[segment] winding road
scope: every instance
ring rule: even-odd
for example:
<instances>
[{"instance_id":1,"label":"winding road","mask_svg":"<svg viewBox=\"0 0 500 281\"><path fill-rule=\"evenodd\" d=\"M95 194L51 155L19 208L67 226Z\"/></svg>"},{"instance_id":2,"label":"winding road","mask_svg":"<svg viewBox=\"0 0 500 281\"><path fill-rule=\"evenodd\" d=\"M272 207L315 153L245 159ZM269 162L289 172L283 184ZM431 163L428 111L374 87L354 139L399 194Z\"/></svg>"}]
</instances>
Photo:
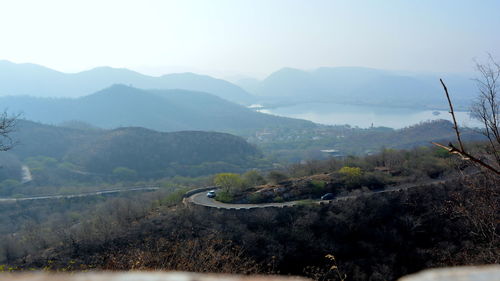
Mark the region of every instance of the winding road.
<instances>
[{"instance_id":1,"label":"winding road","mask_svg":"<svg viewBox=\"0 0 500 281\"><path fill-rule=\"evenodd\" d=\"M453 177L449 179L438 179L416 184L406 184L389 187L383 190L366 192L357 195L339 196L331 200L318 200L320 199L290 201L286 202L278 203L247 204L240 204L222 203L206 196L207 190L201 190L197 193L185 198L185 203L220 209L228 209L239 210L263 208L276 207L280 208L293 206L303 204L305 203L326 204L353 199L362 196L372 195L380 193L398 192L414 188L432 185L438 185L454 179Z\"/></svg>"},{"instance_id":2,"label":"winding road","mask_svg":"<svg viewBox=\"0 0 500 281\"><path fill-rule=\"evenodd\" d=\"M24 201L39 200L60 199L64 199L84 197L101 195L117 193L125 192L138 191L154 191L160 188L156 186L150 186L148 187L140 187L128 188L116 189L102 190L93 192L89 192L77 194L63 195L56 195L36 196L17 198L0 198L0 203L5 202L15 202Z\"/></svg>"},{"instance_id":3,"label":"winding road","mask_svg":"<svg viewBox=\"0 0 500 281\"><path fill-rule=\"evenodd\" d=\"M206 196L206 192L201 191L200 193L197 193L187 198L187 202L197 205L216 208L227 209L252 209L257 208L278 207L291 206L295 205L300 201L292 201L280 203L274 203L252 204L237 204L223 203L215 200Z\"/></svg>"}]
</instances>

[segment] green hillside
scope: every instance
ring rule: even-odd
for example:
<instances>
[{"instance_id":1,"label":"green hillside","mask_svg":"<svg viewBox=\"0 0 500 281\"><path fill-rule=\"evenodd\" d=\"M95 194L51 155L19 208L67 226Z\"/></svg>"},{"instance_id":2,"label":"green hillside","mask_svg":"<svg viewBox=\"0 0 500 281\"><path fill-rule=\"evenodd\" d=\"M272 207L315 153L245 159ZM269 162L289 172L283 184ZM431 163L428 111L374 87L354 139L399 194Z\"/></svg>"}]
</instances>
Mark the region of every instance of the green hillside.
<instances>
[{"instance_id":1,"label":"green hillside","mask_svg":"<svg viewBox=\"0 0 500 281\"><path fill-rule=\"evenodd\" d=\"M132 127L120 128L112 130L81 130L45 125L28 121L20 121L17 130L12 137L19 142L10 152L0 154L2 163L10 163L9 170L14 170L13 165L19 168L21 164L27 165L31 169L35 179L48 184L57 184L59 178L69 181L88 181L93 178L106 181L121 180L120 173L128 172L130 176L124 180L135 180L168 177L177 175L184 176L197 176L226 171L243 171L247 168L253 166L260 155L256 148L239 137L225 133L194 131L185 131L169 133L164 133L142 128ZM19 181L19 174L2 175L2 180L13 177Z\"/></svg>"}]
</instances>

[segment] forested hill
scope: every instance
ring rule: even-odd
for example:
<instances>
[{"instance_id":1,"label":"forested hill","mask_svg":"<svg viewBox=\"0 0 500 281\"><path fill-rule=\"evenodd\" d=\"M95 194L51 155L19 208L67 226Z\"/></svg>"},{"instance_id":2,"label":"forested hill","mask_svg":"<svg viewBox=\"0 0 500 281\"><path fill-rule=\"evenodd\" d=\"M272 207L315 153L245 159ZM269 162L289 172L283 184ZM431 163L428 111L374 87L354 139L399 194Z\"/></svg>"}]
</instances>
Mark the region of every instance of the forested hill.
<instances>
[{"instance_id":1,"label":"forested hill","mask_svg":"<svg viewBox=\"0 0 500 281\"><path fill-rule=\"evenodd\" d=\"M248 92L229 82L208 76L191 73L185 73L169 74L158 77L148 76L126 69L120 69L108 67L100 67L77 73L63 73L35 64L18 64L0 59L0 95L27 95L41 97L77 97L87 95L114 84L121 83L140 88L181 89L208 92L233 102L248 104L253 102L253 97Z\"/></svg>"},{"instance_id":2,"label":"forested hill","mask_svg":"<svg viewBox=\"0 0 500 281\"><path fill-rule=\"evenodd\" d=\"M143 127L160 131L198 130L209 131L217 131L241 134L250 134L256 130L281 127L294 128L311 127L315 126L312 122L270 115L257 112L207 93L183 90L144 90L122 85L115 85L91 95L75 99L63 98L42 98L13 96L0 98L0 103L11 112L23 112L26 119L51 124L57 124L73 120L83 121L95 126L110 129L119 127L132 126Z\"/></svg>"},{"instance_id":3,"label":"forested hill","mask_svg":"<svg viewBox=\"0 0 500 281\"><path fill-rule=\"evenodd\" d=\"M241 138L230 134L213 132L187 131L164 133L142 128L130 127L111 130L81 130L44 125L28 121L20 121L17 131L13 134L13 138L19 142L9 153L24 161L30 157L48 157L65 164L67 168L87 173L110 174L118 167L123 167L134 170L139 177L143 178L182 175L196 175L209 174L229 170L241 170L252 164L252 160L259 156L257 149Z\"/></svg>"}]
</instances>

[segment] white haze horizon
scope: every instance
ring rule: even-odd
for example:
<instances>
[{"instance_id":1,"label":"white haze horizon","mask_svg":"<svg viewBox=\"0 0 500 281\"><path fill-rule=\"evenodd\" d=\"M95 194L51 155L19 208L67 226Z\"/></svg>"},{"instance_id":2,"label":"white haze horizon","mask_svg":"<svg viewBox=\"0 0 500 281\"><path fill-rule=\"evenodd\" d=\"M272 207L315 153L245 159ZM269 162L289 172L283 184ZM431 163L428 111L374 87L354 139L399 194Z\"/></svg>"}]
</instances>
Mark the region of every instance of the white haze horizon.
<instances>
[{"instance_id":1,"label":"white haze horizon","mask_svg":"<svg viewBox=\"0 0 500 281\"><path fill-rule=\"evenodd\" d=\"M398 1L394 0L368 1L324 0L311 1L293 0L216 0L212 1L198 0L106 0L74 0L20 0L0 2L0 33L2 40L0 47L0 58L19 63L33 63L63 72L78 72L101 66L130 69L149 75L158 75L175 72L194 72L219 78L245 76L261 79L273 72L285 67L307 70L325 66L357 66L388 70L400 70L414 72L461 73L474 71L474 58L483 59L489 51L495 58L500 58L500 37L495 35L500 24L500 1L490 0L479 1L447 0Z\"/></svg>"},{"instance_id":2,"label":"white haze horizon","mask_svg":"<svg viewBox=\"0 0 500 281\"><path fill-rule=\"evenodd\" d=\"M328 65L320 65L316 67L308 68L291 67L286 65L277 69L273 70L268 73L235 72L231 71L217 70L200 69L192 67L182 66L151 66L123 67L109 65L99 64L91 67L63 69L37 63L11 60L6 58L0 58L0 61L4 61L21 65L26 64L31 65L35 65L50 69L59 72L67 74L74 74L101 68L124 69L130 70L147 76L158 77L171 74L190 73L209 76L218 79L225 80L229 82L234 83L242 79L255 79L261 81L265 79L277 71L288 68L297 69L302 71L309 72L322 68L362 68L373 69L411 75L419 75L423 74L428 75L452 75L469 76L472 78L475 74L474 70L458 72L434 71L414 71L406 69L391 69L357 65L340 65L336 66ZM472 58L470 62L474 62Z\"/></svg>"}]
</instances>

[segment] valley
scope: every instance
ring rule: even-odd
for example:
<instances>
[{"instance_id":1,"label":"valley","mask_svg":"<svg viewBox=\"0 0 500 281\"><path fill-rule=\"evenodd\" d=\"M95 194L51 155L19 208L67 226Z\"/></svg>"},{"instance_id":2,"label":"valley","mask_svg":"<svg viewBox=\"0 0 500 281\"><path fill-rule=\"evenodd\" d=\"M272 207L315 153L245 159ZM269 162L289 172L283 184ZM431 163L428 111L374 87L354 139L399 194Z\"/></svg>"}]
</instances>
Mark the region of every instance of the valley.
<instances>
[{"instance_id":1,"label":"valley","mask_svg":"<svg viewBox=\"0 0 500 281\"><path fill-rule=\"evenodd\" d=\"M173 0L70 0L0 1L0 281L245 281L499 281L500 275L500 1L419 0L409 1Z\"/></svg>"}]
</instances>

